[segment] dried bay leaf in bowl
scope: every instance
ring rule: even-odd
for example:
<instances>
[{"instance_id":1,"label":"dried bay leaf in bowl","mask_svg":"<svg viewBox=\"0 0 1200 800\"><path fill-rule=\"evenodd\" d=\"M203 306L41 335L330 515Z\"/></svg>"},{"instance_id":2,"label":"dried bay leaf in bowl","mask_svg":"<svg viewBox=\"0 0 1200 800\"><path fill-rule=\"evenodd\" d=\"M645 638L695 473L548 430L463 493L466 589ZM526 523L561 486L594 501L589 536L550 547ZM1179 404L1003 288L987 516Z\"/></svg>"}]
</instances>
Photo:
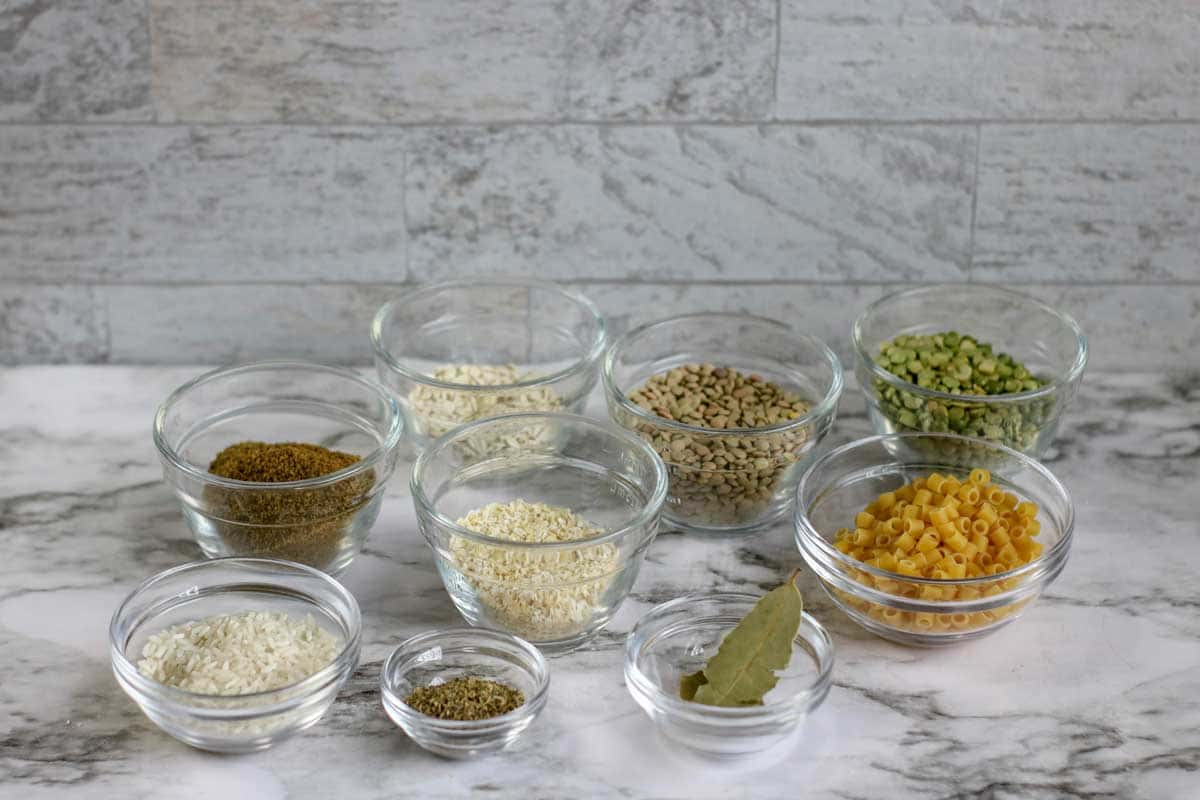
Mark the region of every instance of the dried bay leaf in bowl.
<instances>
[{"instance_id":1,"label":"dried bay leaf in bowl","mask_svg":"<svg viewBox=\"0 0 1200 800\"><path fill-rule=\"evenodd\" d=\"M716 654L708 661L703 670L683 676L680 685L681 699L713 706L734 707L762 705L764 696L778 683L777 672L786 668L792 656L792 645L801 623L803 603L793 575L787 582L762 597L751 610L723 639Z\"/></svg>"}]
</instances>

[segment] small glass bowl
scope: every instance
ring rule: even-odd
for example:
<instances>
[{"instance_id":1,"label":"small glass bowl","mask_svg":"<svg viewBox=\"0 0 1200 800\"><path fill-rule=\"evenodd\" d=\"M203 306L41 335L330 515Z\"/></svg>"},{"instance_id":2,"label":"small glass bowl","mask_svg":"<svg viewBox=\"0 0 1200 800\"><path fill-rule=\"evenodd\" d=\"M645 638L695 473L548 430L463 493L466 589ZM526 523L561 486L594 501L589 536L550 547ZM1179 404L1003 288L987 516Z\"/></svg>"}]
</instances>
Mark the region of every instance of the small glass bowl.
<instances>
[{"instance_id":1,"label":"small glass bowl","mask_svg":"<svg viewBox=\"0 0 1200 800\"><path fill-rule=\"evenodd\" d=\"M823 702L830 688L834 656L834 644L825 629L806 612L793 642L792 659L760 706L735 708L717 707L684 700L679 696L680 677L704 668L724 638L750 611L761 597L745 593L688 594L654 607L640 619L626 640L624 671L628 691L669 741L709 758L731 758L748 756L769 749L796 733L802 721Z\"/></svg>"},{"instance_id":2,"label":"small glass bowl","mask_svg":"<svg viewBox=\"0 0 1200 800\"><path fill-rule=\"evenodd\" d=\"M277 558L306 564L335 575L345 570L363 546L380 510L384 488L394 469L403 429L398 405L384 387L349 370L303 362L267 361L220 369L205 374L181 386L164 401L154 420L154 438L167 480L182 503L184 516L204 554L209 557L237 556ZM275 483L250 482L219 477L207 471L213 459L225 446L244 441L310 443L361 456L359 461L342 470L312 479Z\"/></svg>"},{"instance_id":3,"label":"small glass bowl","mask_svg":"<svg viewBox=\"0 0 1200 800\"><path fill-rule=\"evenodd\" d=\"M901 644L931 647L950 645L989 635L1018 618L1065 567L1073 532L1075 510L1065 487L1040 462L1009 448L949 434L895 434L864 438L831 451L815 461L800 481L796 511L795 537L800 552L834 603L858 624L876 635ZM938 580L903 576L859 562L832 546L839 528L852 527L856 515L880 495L934 472L964 480L977 463L976 453L983 447L993 483L1022 499L1037 503L1043 555L1016 569L990 576L952 580ZM924 587L953 591L955 599L926 600L919 597Z\"/></svg>"},{"instance_id":4,"label":"small glass bowl","mask_svg":"<svg viewBox=\"0 0 1200 800\"><path fill-rule=\"evenodd\" d=\"M666 462L670 481L664 517L670 525L685 531L707 533L741 533L769 526L789 511L804 456L816 446L832 426L843 383L839 359L822 340L797 332L782 322L742 314L702 313L676 317L632 330L616 342L605 357L602 373L610 416L616 423L644 437ZM665 419L633 403L628 396L653 375L688 364L710 364L759 375L798 394L811 408L797 419L761 428L711 429Z\"/></svg>"},{"instance_id":5,"label":"small glass bowl","mask_svg":"<svg viewBox=\"0 0 1200 800\"><path fill-rule=\"evenodd\" d=\"M1088 358L1087 341L1074 319L1029 296L1006 289L976 284L950 284L903 290L884 297L867 308L854 323L852 333L858 381L867 400L868 417L878 433L926 432L958 433L1001 444L1039 458L1053 441L1061 417L1075 394ZM1038 389L1003 395L962 395L922 388L891 373L875 362L882 344L902 335L930 334L957 331L993 345L995 353L1007 352L1046 384Z\"/></svg>"},{"instance_id":6,"label":"small glass bowl","mask_svg":"<svg viewBox=\"0 0 1200 800\"><path fill-rule=\"evenodd\" d=\"M614 426L577 415L532 413L494 418L464 425L431 444L418 458L412 471L411 490L420 530L431 547L444 584L460 613L471 624L504 630L527 639L550 652L565 652L583 644L604 626L630 592L647 549L656 534L666 487L664 464L644 441ZM488 503L506 503L517 499L568 508L604 532L600 536L569 542L527 543L484 535L459 526L455 521ZM484 444L521 441L512 449Z\"/></svg>"},{"instance_id":7,"label":"small glass bowl","mask_svg":"<svg viewBox=\"0 0 1200 800\"><path fill-rule=\"evenodd\" d=\"M543 709L547 700L550 678L547 663L538 649L520 638L498 631L476 628L446 628L419 634L401 643L386 660L381 673L381 689L383 705L388 716L421 747L440 756L457 759L469 758L500 750L511 744L524 732ZM416 688L450 680L459 677L476 677L498 681L521 691L525 699L524 704L510 712L490 719L469 721L443 720L420 713L405 703L405 698Z\"/></svg>"},{"instance_id":8,"label":"small glass bowl","mask_svg":"<svg viewBox=\"0 0 1200 800\"><path fill-rule=\"evenodd\" d=\"M159 573L136 588L115 611L109 631L112 668L118 683L153 723L174 738L199 749L228 753L245 753L264 749L316 723L331 705L341 687L356 668L360 652L361 614L355 599L340 583L322 572L300 564L269 559L223 558L182 565ZM168 627L220 614L238 613L249 610L286 613L295 617L310 616L342 642L342 649L331 664L304 680L276 690L235 696L216 696L193 693L159 683L142 675L136 666L148 637Z\"/></svg>"},{"instance_id":9,"label":"small glass bowl","mask_svg":"<svg viewBox=\"0 0 1200 800\"><path fill-rule=\"evenodd\" d=\"M371 335L379 377L400 401L410 437L419 449L461 424L509 413L538 412L581 412L597 378L597 365L606 344L605 324L594 304L583 296L550 283L520 278L479 278L438 283L408 293L381 306L373 321ZM487 385L478 385L485 378L456 374L450 380L434 377L439 368L448 367L515 367L517 380L497 383L509 375L487 376Z\"/></svg>"}]
</instances>

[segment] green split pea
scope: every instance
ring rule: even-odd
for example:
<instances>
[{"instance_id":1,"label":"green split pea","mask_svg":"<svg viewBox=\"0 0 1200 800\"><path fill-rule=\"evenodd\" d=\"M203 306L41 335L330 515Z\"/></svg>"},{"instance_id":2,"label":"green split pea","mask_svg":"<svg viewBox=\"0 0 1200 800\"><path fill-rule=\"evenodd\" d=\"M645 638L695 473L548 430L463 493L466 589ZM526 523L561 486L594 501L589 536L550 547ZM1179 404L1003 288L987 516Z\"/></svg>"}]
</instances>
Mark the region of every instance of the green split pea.
<instances>
[{"instance_id":1,"label":"green split pea","mask_svg":"<svg viewBox=\"0 0 1200 800\"><path fill-rule=\"evenodd\" d=\"M902 380L924 389L962 396L991 396L1015 394L1041 388L1045 383L1008 354L995 352L993 346L969 336L952 331L923 335L902 335L882 345L874 362ZM882 411L897 428L927 432L950 432L985 439L1025 451L1034 449L1039 431L1050 415L1052 400L1041 399L1003 404L987 404L963 400L933 399L898 388L883 380L876 380L875 387Z\"/></svg>"}]
</instances>

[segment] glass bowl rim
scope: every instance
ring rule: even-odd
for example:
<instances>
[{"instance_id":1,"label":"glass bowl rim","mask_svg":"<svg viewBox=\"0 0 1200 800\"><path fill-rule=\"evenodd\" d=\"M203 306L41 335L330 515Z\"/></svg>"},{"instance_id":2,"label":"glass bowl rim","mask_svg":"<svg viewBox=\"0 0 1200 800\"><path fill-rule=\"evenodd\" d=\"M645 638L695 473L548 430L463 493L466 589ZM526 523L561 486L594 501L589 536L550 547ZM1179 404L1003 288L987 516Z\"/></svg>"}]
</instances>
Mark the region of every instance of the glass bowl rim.
<instances>
[{"instance_id":1,"label":"glass bowl rim","mask_svg":"<svg viewBox=\"0 0 1200 800\"><path fill-rule=\"evenodd\" d=\"M968 587L1028 576L1052 568L1065 558L1073 538L1075 509L1070 493L1054 474L1038 460L1004 445L955 434L941 433L909 433L880 434L856 439L819 456L804 472L796 488L794 517L795 541L802 554L807 557L806 546L814 547L825 564L835 563L881 578L907 583L940 587ZM802 502L803 495L817 469L850 451L874 444L884 445L885 441L902 441L916 439L936 439L969 444L973 446L984 445L1014 458L1046 479L1065 505L1066 511L1062 526L1062 533L1056 542L1037 558L1017 568L993 575L956 579L937 579L903 575L878 568L850 558L830 545L809 521L807 508ZM878 592L880 596L890 602L902 601L917 604L925 603L944 610L955 608L955 603L967 605L979 602L978 600L925 601ZM1020 587L983 599L994 601L1020 592ZM860 585L863 594L872 595L879 590ZM962 471L963 467L946 465L945 469ZM830 487L821 487L822 494Z\"/></svg>"},{"instance_id":2,"label":"glass bowl rim","mask_svg":"<svg viewBox=\"0 0 1200 800\"><path fill-rule=\"evenodd\" d=\"M233 489L267 492L320 488L337 483L362 473L385 461L395 450L402 438L404 426L399 404L389 391L379 383L350 369L301 360L261 360L216 368L191 379L173 390L157 409L153 424L153 439L160 456L173 468L206 484ZM229 376L260 371L279 371L298 370L327 374L348 380L373 393L385 403L388 419L383 439L372 452L345 468L313 478L272 483L237 480L216 475L183 459L172 445L167 442L164 430L168 411L189 392L208 382ZM377 487L386 481L377 481ZM334 403L324 403L335 408Z\"/></svg>"},{"instance_id":3,"label":"glass bowl rim","mask_svg":"<svg viewBox=\"0 0 1200 800\"><path fill-rule=\"evenodd\" d=\"M806 629L824 645L827 655L823 663L819 653L810 654L817 668L817 674L811 683L780 701L768 705L741 707L721 707L688 701L667 692L637 665L638 654L646 640L644 625L657 622L666 613L700 601L749 603L751 608L762 596L744 592L692 592L654 606L640 617L626 638L624 661L624 672L630 691L636 689L674 717L688 718L706 724L716 723L737 726L752 725L788 717L811 710L805 701L824 694L831 684L832 672L836 659L836 648L828 631L809 611L804 611L796 638Z\"/></svg>"},{"instance_id":4,"label":"glass bowl rim","mask_svg":"<svg viewBox=\"0 0 1200 800\"><path fill-rule=\"evenodd\" d=\"M962 283L958 284L939 284L909 288L891 292L871 303L856 318L852 326L851 338L857 359L874 377L894 387L925 398L964 403L1003 405L1024 403L1049 396L1078 381L1088 362L1089 347L1087 338L1074 318L1027 294L1003 287L987 284ZM947 289L969 289L976 294L991 294L1026 303L1055 318L1074 334L1076 339L1075 358L1065 372L1055 375L1041 387L1021 392L991 395L965 395L924 388L905 380L876 364L863 339L863 329L868 318L885 305L900 299L937 293Z\"/></svg>"},{"instance_id":5,"label":"glass bowl rim","mask_svg":"<svg viewBox=\"0 0 1200 800\"><path fill-rule=\"evenodd\" d=\"M406 295L394 297L383 304L374 315L370 328L370 336L374 352L390 370L415 383L434 388L463 392L481 392L494 393L548 386L590 369L604 352L607 344L607 325L597 306L583 294L552 282L518 276L481 276L431 283L417 288ZM585 312L595 326L595 334L585 354L569 366L554 373L506 384L482 385L458 383L439 380L426 373L411 369L394 356L383 342L383 329L395 311L402 305L422 300L444 291L488 286L510 288L520 287L557 293Z\"/></svg>"},{"instance_id":6,"label":"glass bowl rim","mask_svg":"<svg viewBox=\"0 0 1200 800\"><path fill-rule=\"evenodd\" d=\"M137 690L139 697L161 700L194 716L210 720L258 718L289 711L293 706L306 702L312 695L342 674L348 674L356 665L361 644L361 611L354 595L332 576L303 564L279 559L231 556L188 562L159 572L145 579L124 598L112 615L109 626L109 646L114 669ZM211 569L226 565L283 568L319 579L332 590L351 610L348 622L349 634L338 653L328 665L302 680L274 689L235 695L213 695L188 691L164 684L142 675L136 664L125 653L125 643L120 641L119 630L128 606L154 585L188 572ZM229 702L243 702L252 703L282 693L291 695L286 699L266 705L235 709L214 708L205 704ZM258 583L270 585L270 580L263 578ZM308 596L303 595L305 602L315 605Z\"/></svg>"},{"instance_id":7,"label":"glass bowl rim","mask_svg":"<svg viewBox=\"0 0 1200 800\"><path fill-rule=\"evenodd\" d=\"M843 368L836 353L819 337L803 333L786 322L763 316L734 312L692 312L650 322L631 329L615 341L606 354L602 364L601 377L610 407L615 406L645 422L669 429L692 434L711 436L729 435L743 437L778 433L806 427L835 409L844 387ZM666 419L643 409L628 399L617 384L613 373L617 354L632 342L665 325L702 319L736 320L772 326L791 336L805 340L816 348L831 369L832 376L829 387L822 399L800 417L768 426L715 429Z\"/></svg>"},{"instance_id":8,"label":"glass bowl rim","mask_svg":"<svg viewBox=\"0 0 1200 800\"><path fill-rule=\"evenodd\" d=\"M410 493L419 511L427 514L452 534L483 545L512 549L545 552L576 549L622 539L629 533L646 526L660 513L668 491L668 477L664 462L647 442L619 426L579 414L563 412L522 412L491 417L460 425L435 440L419 454L413 465L410 476ZM584 425L599 430L632 446L650 460L654 473L654 489L642 507L632 519L622 527L593 537L563 542L522 542L486 535L461 526L438 510L429 499L424 487L424 478L432 459L453 445L457 439L492 425L521 420L554 420Z\"/></svg>"},{"instance_id":9,"label":"glass bowl rim","mask_svg":"<svg viewBox=\"0 0 1200 800\"><path fill-rule=\"evenodd\" d=\"M382 700L409 724L450 733L472 732L485 733L502 730L531 716L540 713L547 700L551 678L549 663L538 648L526 640L508 632L492 628L463 626L450 626L430 630L411 636L401 642L391 651L381 667L380 684ZM452 636L463 636L472 639L473 643L502 642L514 646L522 655L521 668L535 677L537 689L520 706L504 714L480 720L444 720L421 713L407 704L397 691L395 681L391 679L399 661L410 656L410 651L417 647L423 647Z\"/></svg>"}]
</instances>

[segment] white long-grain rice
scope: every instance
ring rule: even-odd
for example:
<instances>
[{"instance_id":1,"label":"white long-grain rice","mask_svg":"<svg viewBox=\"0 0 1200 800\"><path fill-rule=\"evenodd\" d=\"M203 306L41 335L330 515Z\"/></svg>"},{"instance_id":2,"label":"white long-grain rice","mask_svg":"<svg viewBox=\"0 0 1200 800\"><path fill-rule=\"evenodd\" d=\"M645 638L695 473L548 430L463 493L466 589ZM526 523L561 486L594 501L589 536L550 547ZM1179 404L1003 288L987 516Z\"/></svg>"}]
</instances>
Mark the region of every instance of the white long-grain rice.
<instances>
[{"instance_id":1,"label":"white long-grain rice","mask_svg":"<svg viewBox=\"0 0 1200 800\"><path fill-rule=\"evenodd\" d=\"M138 667L141 674L160 683L198 694L229 696L275 690L308 678L332 662L339 651L339 639L321 627L311 615L299 619L284 613L247 611L240 613L214 616L169 627L151 636L144 645Z\"/></svg>"}]
</instances>

